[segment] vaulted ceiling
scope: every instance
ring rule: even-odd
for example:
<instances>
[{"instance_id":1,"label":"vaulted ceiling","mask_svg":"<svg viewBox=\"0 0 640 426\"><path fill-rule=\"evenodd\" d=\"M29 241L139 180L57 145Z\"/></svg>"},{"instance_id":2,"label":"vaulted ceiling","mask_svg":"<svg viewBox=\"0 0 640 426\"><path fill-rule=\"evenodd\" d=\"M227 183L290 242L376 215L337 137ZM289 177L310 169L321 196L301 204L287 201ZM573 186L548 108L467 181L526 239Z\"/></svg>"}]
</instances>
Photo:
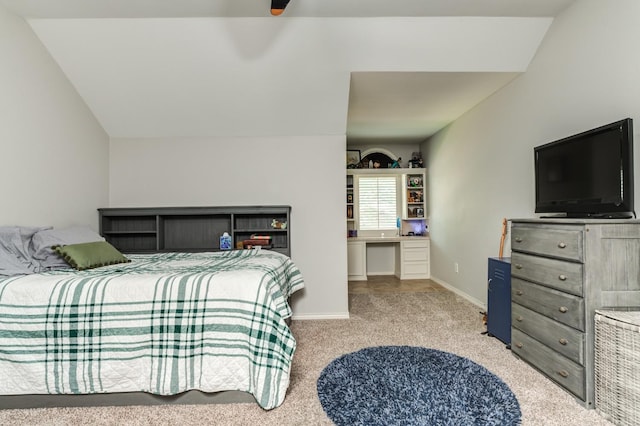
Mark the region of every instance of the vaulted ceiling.
<instances>
[{"instance_id":1,"label":"vaulted ceiling","mask_svg":"<svg viewBox=\"0 0 640 426\"><path fill-rule=\"evenodd\" d=\"M525 71L555 17L569 6L574 0L292 0L281 17L270 16L270 0L0 0L7 9L25 18L110 136L115 138L160 137L347 135L348 143L418 143L455 119Z\"/></svg>"}]
</instances>

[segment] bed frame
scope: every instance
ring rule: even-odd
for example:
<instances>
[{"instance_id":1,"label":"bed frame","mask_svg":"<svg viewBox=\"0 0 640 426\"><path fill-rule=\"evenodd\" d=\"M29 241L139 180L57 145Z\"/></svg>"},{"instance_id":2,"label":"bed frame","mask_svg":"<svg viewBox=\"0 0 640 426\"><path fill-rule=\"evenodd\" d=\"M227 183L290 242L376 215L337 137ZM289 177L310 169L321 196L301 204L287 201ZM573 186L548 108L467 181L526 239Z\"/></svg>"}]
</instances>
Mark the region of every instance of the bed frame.
<instances>
[{"instance_id":1,"label":"bed frame","mask_svg":"<svg viewBox=\"0 0 640 426\"><path fill-rule=\"evenodd\" d=\"M0 409L15 409L65 407L119 406L149 405L186 404L244 403L256 403L255 398L249 393L238 391L228 391L213 393L205 393L195 390L175 395L156 395L142 392L120 393L80 394L4 395L0 395Z\"/></svg>"}]
</instances>

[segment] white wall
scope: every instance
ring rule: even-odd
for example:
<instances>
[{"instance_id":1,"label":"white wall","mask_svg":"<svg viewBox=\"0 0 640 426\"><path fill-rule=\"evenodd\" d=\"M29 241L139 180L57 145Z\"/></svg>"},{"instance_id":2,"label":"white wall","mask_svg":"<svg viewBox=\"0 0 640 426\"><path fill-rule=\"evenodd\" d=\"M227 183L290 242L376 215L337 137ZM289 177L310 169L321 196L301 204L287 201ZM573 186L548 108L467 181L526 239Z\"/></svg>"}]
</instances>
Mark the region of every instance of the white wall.
<instances>
[{"instance_id":1,"label":"white wall","mask_svg":"<svg viewBox=\"0 0 640 426\"><path fill-rule=\"evenodd\" d=\"M256 18L88 19L31 19L30 24L97 116L111 137L206 137L332 135L345 133L348 106L350 73L359 71L504 72L524 71L549 26L551 18L423 17L334 18Z\"/></svg>"},{"instance_id":2,"label":"white wall","mask_svg":"<svg viewBox=\"0 0 640 426\"><path fill-rule=\"evenodd\" d=\"M534 217L534 190L533 147L627 117L635 120L635 139L640 142L640 55L636 54L640 31L640 3L636 0L618 0L614 2L595 0L581 0L576 2L555 20L526 73L482 103L422 146L426 154L430 189L429 194L432 267L432 276L479 303L486 303L487 258L498 255L502 218ZM640 170L636 167L636 200L640 200ZM454 262L459 262L459 274L454 271ZM636 165L640 149L636 143Z\"/></svg>"},{"instance_id":3,"label":"white wall","mask_svg":"<svg viewBox=\"0 0 640 426\"><path fill-rule=\"evenodd\" d=\"M2 207L0 211L0 225L45 225L64 226L72 224L86 224L97 230L98 217L97 208L107 204L108 186L108 137L57 65L23 19L15 16L0 5L0 156L0 184L2 196Z\"/></svg>"},{"instance_id":4,"label":"white wall","mask_svg":"<svg viewBox=\"0 0 640 426\"><path fill-rule=\"evenodd\" d=\"M150 206L291 205L292 258L300 268L306 283L306 288L292 299L295 318L327 318L348 316L346 229L344 206L345 182L345 153L346 145L344 136L295 137L170 139L112 139L110 151L110 207Z\"/></svg>"}]
</instances>

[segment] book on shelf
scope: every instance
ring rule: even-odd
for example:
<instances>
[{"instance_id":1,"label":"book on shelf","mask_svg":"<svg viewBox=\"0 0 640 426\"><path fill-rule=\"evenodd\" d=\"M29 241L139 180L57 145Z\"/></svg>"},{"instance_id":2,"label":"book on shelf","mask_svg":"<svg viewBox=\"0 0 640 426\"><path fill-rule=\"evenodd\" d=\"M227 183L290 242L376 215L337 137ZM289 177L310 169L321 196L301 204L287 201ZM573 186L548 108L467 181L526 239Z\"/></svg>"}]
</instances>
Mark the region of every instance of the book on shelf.
<instances>
[{"instance_id":1,"label":"book on shelf","mask_svg":"<svg viewBox=\"0 0 640 426\"><path fill-rule=\"evenodd\" d=\"M244 246L249 245L257 245L266 246L271 245L271 240L261 239L248 239L243 241Z\"/></svg>"},{"instance_id":2,"label":"book on shelf","mask_svg":"<svg viewBox=\"0 0 640 426\"><path fill-rule=\"evenodd\" d=\"M262 244L246 243L246 240L243 246L244 249L252 249L256 248L265 249L272 249L273 247L274 246L270 244L264 245Z\"/></svg>"},{"instance_id":3,"label":"book on shelf","mask_svg":"<svg viewBox=\"0 0 640 426\"><path fill-rule=\"evenodd\" d=\"M269 235L261 235L253 234L250 236L250 240L251 239L268 240L271 240L272 237Z\"/></svg>"}]
</instances>

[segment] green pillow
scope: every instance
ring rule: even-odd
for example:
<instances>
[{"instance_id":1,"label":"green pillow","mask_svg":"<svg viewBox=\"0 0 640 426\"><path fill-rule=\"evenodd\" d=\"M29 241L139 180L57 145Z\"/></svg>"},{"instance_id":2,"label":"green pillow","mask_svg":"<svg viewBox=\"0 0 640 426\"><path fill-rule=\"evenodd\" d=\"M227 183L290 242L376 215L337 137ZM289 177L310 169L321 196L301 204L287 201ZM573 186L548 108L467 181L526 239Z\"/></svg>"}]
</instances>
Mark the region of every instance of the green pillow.
<instances>
[{"instance_id":1,"label":"green pillow","mask_svg":"<svg viewBox=\"0 0 640 426\"><path fill-rule=\"evenodd\" d=\"M83 243L60 246L54 246L53 249L57 253L70 265L77 270L84 270L114 264L131 262L127 258L114 247L106 241L97 241L95 242Z\"/></svg>"}]
</instances>

